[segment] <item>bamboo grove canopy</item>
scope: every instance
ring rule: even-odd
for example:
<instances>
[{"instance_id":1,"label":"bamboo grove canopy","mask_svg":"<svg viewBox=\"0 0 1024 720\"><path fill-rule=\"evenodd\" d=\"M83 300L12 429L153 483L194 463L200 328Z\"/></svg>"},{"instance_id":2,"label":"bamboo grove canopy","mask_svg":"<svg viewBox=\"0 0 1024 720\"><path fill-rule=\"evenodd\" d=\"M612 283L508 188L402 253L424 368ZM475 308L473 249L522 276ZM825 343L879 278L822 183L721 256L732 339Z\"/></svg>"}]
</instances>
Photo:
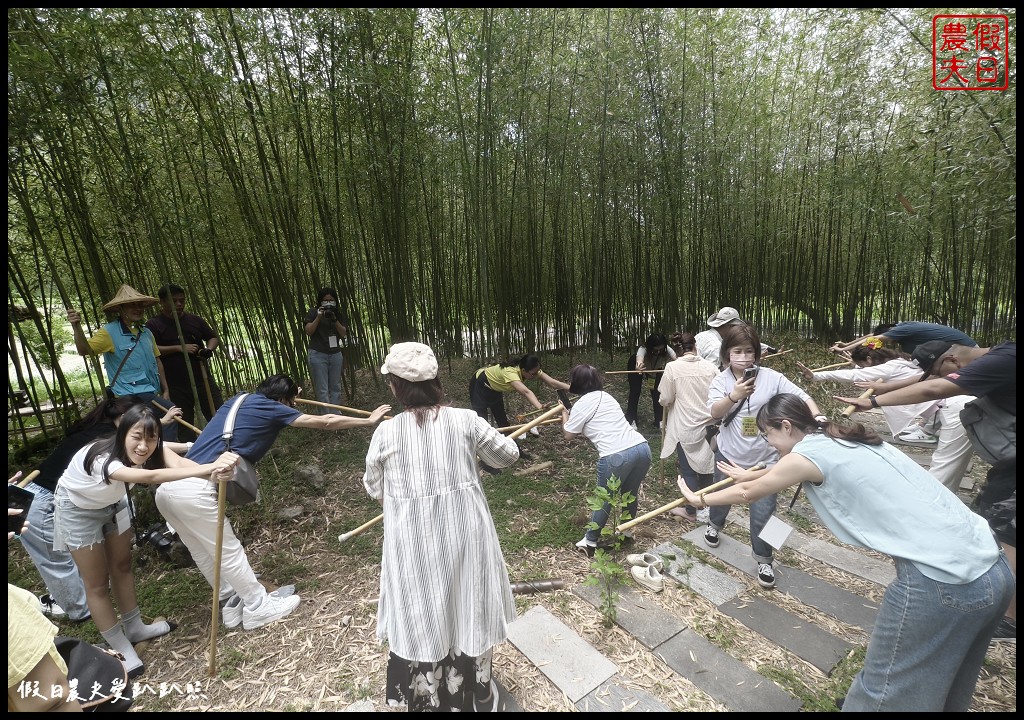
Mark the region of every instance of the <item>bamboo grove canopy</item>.
<instances>
[{"instance_id":1,"label":"bamboo grove canopy","mask_svg":"<svg viewBox=\"0 0 1024 720\"><path fill-rule=\"evenodd\" d=\"M393 341L416 339L432 344L440 356L490 357L567 346L611 349L655 331L700 330L708 313L729 304L759 326L831 340L864 332L873 322L912 319L945 322L990 342L1015 333L1015 68L1006 91L942 92L932 87L932 10L597 8L43 9L9 8L8 127L9 307L26 309L29 320L9 321L10 336L36 333L41 354L51 353L67 307L82 308L90 332L104 319L99 307L122 282L151 294L168 281L186 287L190 306L215 326L235 361L217 358L229 384L250 386L271 371L306 375L302 319L321 286L336 286L367 359L380 358ZM1015 11L1009 17L1009 58L1015 58ZM54 397L67 390L59 371Z\"/></svg>"}]
</instances>

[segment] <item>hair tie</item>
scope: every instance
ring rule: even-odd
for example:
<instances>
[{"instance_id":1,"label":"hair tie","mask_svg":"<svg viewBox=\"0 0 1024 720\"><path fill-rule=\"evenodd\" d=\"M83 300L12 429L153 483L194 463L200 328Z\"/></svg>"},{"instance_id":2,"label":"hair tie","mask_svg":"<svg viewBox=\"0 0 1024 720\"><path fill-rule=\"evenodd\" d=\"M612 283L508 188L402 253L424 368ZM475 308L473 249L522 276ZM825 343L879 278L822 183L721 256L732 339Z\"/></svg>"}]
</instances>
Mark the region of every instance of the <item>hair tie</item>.
<instances>
[{"instance_id":1,"label":"hair tie","mask_svg":"<svg viewBox=\"0 0 1024 720\"><path fill-rule=\"evenodd\" d=\"M872 350L877 350L883 348L883 340L879 337L869 337L861 344L864 346Z\"/></svg>"}]
</instances>

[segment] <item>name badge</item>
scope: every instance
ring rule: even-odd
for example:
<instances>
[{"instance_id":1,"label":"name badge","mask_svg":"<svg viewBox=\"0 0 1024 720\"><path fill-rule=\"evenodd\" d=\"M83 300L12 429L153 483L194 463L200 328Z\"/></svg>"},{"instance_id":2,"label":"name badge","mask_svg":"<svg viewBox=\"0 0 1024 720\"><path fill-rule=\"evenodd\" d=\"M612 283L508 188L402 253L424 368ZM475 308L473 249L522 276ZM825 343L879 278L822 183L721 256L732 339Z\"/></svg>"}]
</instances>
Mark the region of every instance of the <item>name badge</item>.
<instances>
[{"instance_id":1,"label":"name badge","mask_svg":"<svg viewBox=\"0 0 1024 720\"><path fill-rule=\"evenodd\" d=\"M131 522L128 509L128 507L123 508L116 514L115 519L117 534L122 534L131 528Z\"/></svg>"},{"instance_id":2,"label":"name badge","mask_svg":"<svg viewBox=\"0 0 1024 720\"><path fill-rule=\"evenodd\" d=\"M759 432L756 422L756 418L752 416L744 416L741 420L741 432L744 437L756 437L759 433Z\"/></svg>"},{"instance_id":3,"label":"name badge","mask_svg":"<svg viewBox=\"0 0 1024 720\"><path fill-rule=\"evenodd\" d=\"M339 344L337 336L331 335L328 340L330 348L337 348Z\"/></svg>"}]
</instances>

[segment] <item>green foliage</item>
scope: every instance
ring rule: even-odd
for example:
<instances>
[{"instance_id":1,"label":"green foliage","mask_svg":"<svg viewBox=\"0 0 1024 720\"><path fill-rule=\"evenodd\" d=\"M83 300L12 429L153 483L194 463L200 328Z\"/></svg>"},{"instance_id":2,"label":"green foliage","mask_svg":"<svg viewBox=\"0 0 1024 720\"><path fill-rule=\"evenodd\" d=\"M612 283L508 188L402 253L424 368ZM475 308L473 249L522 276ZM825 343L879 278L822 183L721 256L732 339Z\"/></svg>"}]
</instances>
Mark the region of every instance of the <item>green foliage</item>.
<instances>
[{"instance_id":1,"label":"green foliage","mask_svg":"<svg viewBox=\"0 0 1024 720\"><path fill-rule=\"evenodd\" d=\"M600 510L606 505L610 507L608 519L604 527L599 528L596 522L591 521L587 526L591 531L600 529L601 539L600 544L618 549L624 539L624 535L615 529L622 523L632 518L626 509L636 498L629 492L621 493L621 480L614 475L608 479L607 487L597 486L587 501L592 511ZM591 574L584 583L600 588L601 596L599 609L606 627L611 627L615 622L617 615L618 588L626 577L626 570L601 547L595 551L591 567Z\"/></svg>"}]
</instances>

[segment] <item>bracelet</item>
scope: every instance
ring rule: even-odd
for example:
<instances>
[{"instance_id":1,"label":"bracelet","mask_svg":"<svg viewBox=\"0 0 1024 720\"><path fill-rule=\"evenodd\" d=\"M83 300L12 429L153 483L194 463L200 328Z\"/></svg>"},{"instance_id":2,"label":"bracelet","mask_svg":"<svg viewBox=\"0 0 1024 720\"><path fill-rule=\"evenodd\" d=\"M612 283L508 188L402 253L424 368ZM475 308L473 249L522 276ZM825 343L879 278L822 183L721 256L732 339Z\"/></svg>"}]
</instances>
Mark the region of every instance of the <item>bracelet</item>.
<instances>
[{"instance_id":1,"label":"bracelet","mask_svg":"<svg viewBox=\"0 0 1024 720\"><path fill-rule=\"evenodd\" d=\"M734 404L738 402L738 401L733 399L730 391L727 396L730 401L730 402Z\"/></svg>"},{"instance_id":2,"label":"bracelet","mask_svg":"<svg viewBox=\"0 0 1024 720\"><path fill-rule=\"evenodd\" d=\"M873 408L880 408L879 404L876 397L873 394L870 398L870 403Z\"/></svg>"},{"instance_id":3,"label":"bracelet","mask_svg":"<svg viewBox=\"0 0 1024 720\"><path fill-rule=\"evenodd\" d=\"M701 504L700 508L702 509L706 509L710 506L708 506L705 498L705 494L701 494L699 497Z\"/></svg>"}]
</instances>

